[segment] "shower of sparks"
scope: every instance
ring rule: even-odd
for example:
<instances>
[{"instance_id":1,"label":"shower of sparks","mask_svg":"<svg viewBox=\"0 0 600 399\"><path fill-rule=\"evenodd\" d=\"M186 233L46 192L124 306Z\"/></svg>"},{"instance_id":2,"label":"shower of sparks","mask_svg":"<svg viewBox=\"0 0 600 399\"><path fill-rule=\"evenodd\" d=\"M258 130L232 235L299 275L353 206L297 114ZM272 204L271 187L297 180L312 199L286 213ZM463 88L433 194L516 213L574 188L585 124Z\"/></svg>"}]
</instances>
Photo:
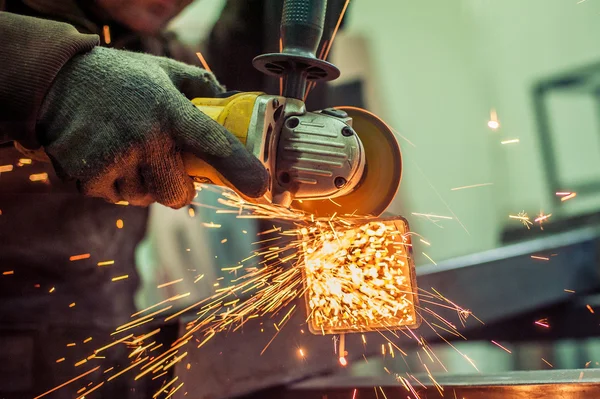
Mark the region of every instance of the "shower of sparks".
<instances>
[{"instance_id":1,"label":"shower of sparks","mask_svg":"<svg viewBox=\"0 0 600 399\"><path fill-rule=\"evenodd\" d=\"M501 144L505 145L508 144L518 143L521 141L518 139L513 139L509 140L501 141Z\"/></svg>"},{"instance_id":2,"label":"shower of sparks","mask_svg":"<svg viewBox=\"0 0 600 399\"><path fill-rule=\"evenodd\" d=\"M497 114L495 109L491 109L490 114L490 119L487 123L487 125L490 129L495 130L497 130L500 126L500 124L498 120Z\"/></svg>"},{"instance_id":3,"label":"shower of sparks","mask_svg":"<svg viewBox=\"0 0 600 399\"><path fill-rule=\"evenodd\" d=\"M456 191L466 189L481 187L494 185L492 184L494 183L480 183L482 184L478 184L465 186L453 188L452 187L451 191Z\"/></svg>"},{"instance_id":4,"label":"shower of sparks","mask_svg":"<svg viewBox=\"0 0 600 399\"><path fill-rule=\"evenodd\" d=\"M577 194L574 192L571 193L567 195L562 197L561 200L563 202L573 198L576 197Z\"/></svg>"},{"instance_id":5,"label":"shower of sparks","mask_svg":"<svg viewBox=\"0 0 600 399\"><path fill-rule=\"evenodd\" d=\"M541 326L545 328L549 328L550 326L547 318L542 318L544 319L536 320L534 324Z\"/></svg>"},{"instance_id":6,"label":"shower of sparks","mask_svg":"<svg viewBox=\"0 0 600 399\"><path fill-rule=\"evenodd\" d=\"M526 212L522 211L523 212L518 213L518 215L509 215L509 218L518 220L528 229L530 229L530 226L534 224L531 222L530 218Z\"/></svg>"},{"instance_id":7,"label":"shower of sparks","mask_svg":"<svg viewBox=\"0 0 600 399\"><path fill-rule=\"evenodd\" d=\"M495 345L502 349L510 354L513 353L510 350L493 340L491 342Z\"/></svg>"},{"instance_id":8,"label":"shower of sparks","mask_svg":"<svg viewBox=\"0 0 600 399\"><path fill-rule=\"evenodd\" d=\"M464 339L456 324L435 312L434 307L455 311L462 327L470 316L481 322L469 310L461 308L432 287L432 292L419 289L418 300L410 256L412 234L402 219L379 220L347 215L321 218L299 211L274 206L248 203L229 190L202 185L202 189L220 192L218 213L233 213L239 218L278 220L290 227L274 227L257 234L254 253L235 266L222 268L233 277L228 280L220 277L213 295L171 314L174 302L187 297L189 293L174 296L133 314L130 321L117 328L113 334L115 340L98 349L92 350L86 360L101 359L106 351L125 346L130 352L131 364L115 373L104 369L105 381L94 385L88 392L118 378L163 378L176 364L185 362L189 351L204 346L219 333L239 331L254 320L271 320L260 325L261 331L274 333L260 354L266 351L298 309L298 299L305 298L308 310L306 320L312 332L319 334L376 330L386 342L382 349L387 356L409 356L393 340L402 334L416 343L432 362L447 370L427 341L413 330L397 330L399 326L412 327L420 321L446 342L476 369L475 363L440 335L445 332ZM160 332L160 328L137 335L135 329L153 321L167 322L184 314L196 317L186 323L184 333L169 347L156 343L152 337ZM182 388L183 382L169 380L153 396L157 399L168 399ZM337 357L341 367L348 364L342 337ZM412 393L412 380L419 381L409 374L401 382ZM298 356L306 358L306 348L298 348ZM207 228L222 227L213 223L203 223ZM366 349L367 341L363 334L362 341ZM194 276L196 282L205 275Z\"/></svg>"}]
</instances>

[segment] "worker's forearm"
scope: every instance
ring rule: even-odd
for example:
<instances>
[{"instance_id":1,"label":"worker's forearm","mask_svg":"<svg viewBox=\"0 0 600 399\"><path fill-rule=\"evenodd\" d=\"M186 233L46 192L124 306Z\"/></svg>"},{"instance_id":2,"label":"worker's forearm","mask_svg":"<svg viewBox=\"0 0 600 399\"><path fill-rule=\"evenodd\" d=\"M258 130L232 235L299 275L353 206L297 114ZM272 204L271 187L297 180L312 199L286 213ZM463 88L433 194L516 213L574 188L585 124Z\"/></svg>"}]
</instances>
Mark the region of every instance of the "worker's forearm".
<instances>
[{"instance_id":1,"label":"worker's forearm","mask_svg":"<svg viewBox=\"0 0 600 399\"><path fill-rule=\"evenodd\" d=\"M4 12L0 12L0 143L13 140L17 141L27 148L34 149L39 147L35 132L35 126L39 108L54 79L64 64L77 54L88 51L99 43L99 36L81 34L72 26L68 24L29 17Z\"/></svg>"}]
</instances>

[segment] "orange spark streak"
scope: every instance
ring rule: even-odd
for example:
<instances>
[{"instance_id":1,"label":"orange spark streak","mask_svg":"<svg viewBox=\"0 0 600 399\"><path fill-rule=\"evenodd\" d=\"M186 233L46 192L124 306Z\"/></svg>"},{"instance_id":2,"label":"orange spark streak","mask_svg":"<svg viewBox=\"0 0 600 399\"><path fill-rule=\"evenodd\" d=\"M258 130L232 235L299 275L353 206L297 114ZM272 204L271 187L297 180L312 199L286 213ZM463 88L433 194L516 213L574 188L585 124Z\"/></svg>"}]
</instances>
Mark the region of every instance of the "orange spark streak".
<instances>
[{"instance_id":1,"label":"orange spark streak","mask_svg":"<svg viewBox=\"0 0 600 399\"><path fill-rule=\"evenodd\" d=\"M53 388L38 396L33 399L38 399L43 397L64 387L88 375L96 371L101 367L99 366L96 367L58 386Z\"/></svg>"},{"instance_id":2,"label":"orange spark streak","mask_svg":"<svg viewBox=\"0 0 600 399\"><path fill-rule=\"evenodd\" d=\"M212 72L208 64L203 56L201 52L197 52L196 54L200 61L204 69L209 72Z\"/></svg>"},{"instance_id":3,"label":"orange spark streak","mask_svg":"<svg viewBox=\"0 0 600 399\"><path fill-rule=\"evenodd\" d=\"M88 391L83 395L80 396L76 399L85 399L86 395L88 395L98 389L105 384L103 383L105 382L101 382L93 388Z\"/></svg>"},{"instance_id":4,"label":"orange spark streak","mask_svg":"<svg viewBox=\"0 0 600 399\"><path fill-rule=\"evenodd\" d=\"M48 174L46 173L39 173L37 174L33 174L29 176L29 180L33 182L35 182L39 181L44 182L48 180Z\"/></svg>"},{"instance_id":5,"label":"orange spark streak","mask_svg":"<svg viewBox=\"0 0 600 399\"><path fill-rule=\"evenodd\" d=\"M419 216L427 217L428 218L443 219L452 220L453 218L453 217L431 214L417 213L413 212L412 215Z\"/></svg>"},{"instance_id":6,"label":"orange spark streak","mask_svg":"<svg viewBox=\"0 0 600 399\"><path fill-rule=\"evenodd\" d=\"M326 50L322 59L326 60L329 54L330 50L335 38L340 26L346 12L350 0L346 0L335 27L332 33L332 35Z\"/></svg>"},{"instance_id":7,"label":"orange spark streak","mask_svg":"<svg viewBox=\"0 0 600 399\"><path fill-rule=\"evenodd\" d=\"M56 363L60 363L66 360L65 359L64 357L62 358L61 358L57 360L56 359Z\"/></svg>"},{"instance_id":8,"label":"orange spark streak","mask_svg":"<svg viewBox=\"0 0 600 399\"><path fill-rule=\"evenodd\" d=\"M146 357L139 360L138 360L133 363L128 367L113 375L106 380L109 381L110 381L125 373L130 370L139 365L148 359L150 358L148 357Z\"/></svg>"},{"instance_id":9,"label":"orange spark streak","mask_svg":"<svg viewBox=\"0 0 600 399\"><path fill-rule=\"evenodd\" d=\"M88 253L84 254L70 256L69 260L72 261L76 261L90 258L92 256Z\"/></svg>"},{"instance_id":10,"label":"orange spark streak","mask_svg":"<svg viewBox=\"0 0 600 399\"><path fill-rule=\"evenodd\" d=\"M571 293L575 293L575 291L573 290L568 289L564 289L564 292Z\"/></svg>"},{"instance_id":11,"label":"orange spark streak","mask_svg":"<svg viewBox=\"0 0 600 399\"><path fill-rule=\"evenodd\" d=\"M157 288L163 288L172 285L176 284L183 281L183 278L169 282L158 285Z\"/></svg>"},{"instance_id":12,"label":"orange spark streak","mask_svg":"<svg viewBox=\"0 0 600 399\"><path fill-rule=\"evenodd\" d=\"M576 197L577 194L574 191L573 193L569 193L571 194L565 196L561 198L562 203L563 202L573 198Z\"/></svg>"},{"instance_id":13,"label":"orange spark streak","mask_svg":"<svg viewBox=\"0 0 600 399\"><path fill-rule=\"evenodd\" d=\"M4 165L0 166L0 173L9 172L13 170L13 165Z\"/></svg>"},{"instance_id":14,"label":"orange spark streak","mask_svg":"<svg viewBox=\"0 0 600 399\"><path fill-rule=\"evenodd\" d=\"M534 324L536 324L546 328L548 328L550 327L548 323L547 324L547 319L541 319L534 322Z\"/></svg>"},{"instance_id":15,"label":"orange spark streak","mask_svg":"<svg viewBox=\"0 0 600 399\"><path fill-rule=\"evenodd\" d=\"M538 218L534 219L534 222L540 222L545 220L549 218L553 214L546 214L548 215L541 214Z\"/></svg>"},{"instance_id":16,"label":"orange spark streak","mask_svg":"<svg viewBox=\"0 0 600 399\"><path fill-rule=\"evenodd\" d=\"M180 361L187 356L188 352L186 352L181 355L175 358L169 363L165 366L164 366L163 370L167 370L168 369Z\"/></svg>"},{"instance_id":17,"label":"orange spark streak","mask_svg":"<svg viewBox=\"0 0 600 399\"><path fill-rule=\"evenodd\" d=\"M165 385L153 395L153 398L156 398L160 393L165 392L166 389L178 380L178 378L176 375L170 382Z\"/></svg>"},{"instance_id":18,"label":"orange spark streak","mask_svg":"<svg viewBox=\"0 0 600 399\"><path fill-rule=\"evenodd\" d=\"M593 314L594 314L594 311L592 307L588 304L586 306L589 311Z\"/></svg>"},{"instance_id":19,"label":"orange spark streak","mask_svg":"<svg viewBox=\"0 0 600 399\"><path fill-rule=\"evenodd\" d=\"M124 324L116 328L116 331L119 332L138 323L143 320L145 320L172 308L172 305L170 305L166 307L152 313L144 316L140 318Z\"/></svg>"},{"instance_id":20,"label":"orange spark streak","mask_svg":"<svg viewBox=\"0 0 600 399\"><path fill-rule=\"evenodd\" d=\"M464 189L468 189L473 188L487 186L493 185L493 183L481 183L483 184L479 184L464 186L450 189L452 190L450 191L455 191Z\"/></svg>"},{"instance_id":21,"label":"orange spark streak","mask_svg":"<svg viewBox=\"0 0 600 399\"><path fill-rule=\"evenodd\" d=\"M283 94L283 77L280 77L279 80L279 95L282 96ZM282 38L280 36L279 41L279 52L281 53L283 50Z\"/></svg>"},{"instance_id":22,"label":"orange spark streak","mask_svg":"<svg viewBox=\"0 0 600 399\"><path fill-rule=\"evenodd\" d=\"M111 42L111 35L110 28L108 25L104 25L103 28L103 34L104 40L106 44L110 44Z\"/></svg>"},{"instance_id":23,"label":"orange spark streak","mask_svg":"<svg viewBox=\"0 0 600 399\"><path fill-rule=\"evenodd\" d=\"M510 350L496 342L497 341L492 340L491 342L497 346L504 350L510 354L513 353Z\"/></svg>"},{"instance_id":24,"label":"orange spark streak","mask_svg":"<svg viewBox=\"0 0 600 399\"><path fill-rule=\"evenodd\" d=\"M437 264L431 257L426 254L427 253L422 252L423 255L428 259L435 265L437 266Z\"/></svg>"},{"instance_id":25,"label":"orange spark streak","mask_svg":"<svg viewBox=\"0 0 600 399\"><path fill-rule=\"evenodd\" d=\"M101 267L104 266L112 265L116 262L113 260L109 260L107 261L102 261L97 263L97 266Z\"/></svg>"},{"instance_id":26,"label":"orange spark streak","mask_svg":"<svg viewBox=\"0 0 600 399\"><path fill-rule=\"evenodd\" d=\"M157 375L156 376L151 379L154 380L155 380L167 374L169 372L167 371L166 371L162 373Z\"/></svg>"},{"instance_id":27,"label":"orange spark streak","mask_svg":"<svg viewBox=\"0 0 600 399\"><path fill-rule=\"evenodd\" d=\"M111 343L101 348L94 350L94 353L97 354L113 346L123 342L132 337L133 337L133 334L131 334Z\"/></svg>"},{"instance_id":28,"label":"orange spark streak","mask_svg":"<svg viewBox=\"0 0 600 399\"><path fill-rule=\"evenodd\" d=\"M12 271L6 271L1 274L5 275L12 275L14 274L14 270L10 270Z\"/></svg>"},{"instance_id":29,"label":"orange spark streak","mask_svg":"<svg viewBox=\"0 0 600 399\"><path fill-rule=\"evenodd\" d=\"M127 275L123 275L121 276L115 277L111 279L114 282L126 279L130 276Z\"/></svg>"},{"instance_id":30,"label":"orange spark streak","mask_svg":"<svg viewBox=\"0 0 600 399\"><path fill-rule=\"evenodd\" d=\"M124 227L124 223L122 219L118 219L116 222L116 227L120 229L122 229Z\"/></svg>"},{"instance_id":31,"label":"orange spark streak","mask_svg":"<svg viewBox=\"0 0 600 399\"><path fill-rule=\"evenodd\" d=\"M553 368L553 365L543 358L540 359L546 363L546 364L552 368Z\"/></svg>"},{"instance_id":32,"label":"orange spark streak","mask_svg":"<svg viewBox=\"0 0 600 399\"><path fill-rule=\"evenodd\" d=\"M530 258L540 260L549 261L550 259L551 258L540 256L531 255Z\"/></svg>"},{"instance_id":33,"label":"orange spark streak","mask_svg":"<svg viewBox=\"0 0 600 399\"><path fill-rule=\"evenodd\" d=\"M177 386L174 390L172 390L170 394L163 399L168 399L172 397L174 393L178 391L184 384L183 382Z\"/></svg>"}]
</instances>

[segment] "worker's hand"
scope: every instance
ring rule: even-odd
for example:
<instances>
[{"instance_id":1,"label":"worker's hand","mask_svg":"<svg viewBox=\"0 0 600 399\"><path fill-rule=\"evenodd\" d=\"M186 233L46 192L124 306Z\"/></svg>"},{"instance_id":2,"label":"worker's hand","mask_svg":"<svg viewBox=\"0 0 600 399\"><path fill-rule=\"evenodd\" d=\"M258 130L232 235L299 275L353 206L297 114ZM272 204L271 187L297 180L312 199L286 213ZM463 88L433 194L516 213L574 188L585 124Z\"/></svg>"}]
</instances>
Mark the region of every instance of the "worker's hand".
<instances>
[{"instance_id":1,"label":"worker's hand","mask_svg":"<svg viewBox=\"0 0 600 399\"><path fill-rule=\"evenodd\" d=\"M259 197L265 192L268 178L266 170L231 133L197 109L186 97L212 97L224 91L212 74L202 69L164 58L98 47L88 53L76 56L63 67L43 102L37 125L39 138L61 178L76 180L80 189L84 194L103 198L111 202L126 201L132 204L146 206L155 201L174 208L190 203L195 194L193 181L186 173L182 159L182 152L188 152L208 162L242 193L250 197Z\"/></svg>"}]
</instances>

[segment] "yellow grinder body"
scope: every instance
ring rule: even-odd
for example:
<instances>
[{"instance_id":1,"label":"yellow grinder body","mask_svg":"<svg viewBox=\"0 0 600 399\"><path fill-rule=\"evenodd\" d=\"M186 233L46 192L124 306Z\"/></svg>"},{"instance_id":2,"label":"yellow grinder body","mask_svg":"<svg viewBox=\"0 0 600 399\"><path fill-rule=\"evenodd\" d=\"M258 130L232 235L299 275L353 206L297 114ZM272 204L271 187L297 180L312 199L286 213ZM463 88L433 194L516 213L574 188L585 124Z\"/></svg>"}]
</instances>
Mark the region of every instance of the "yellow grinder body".
<instances>
[{"instance_id":1,"label":"yellow grinder body","mask_svg":"<svg viewBox=\"0 0 600 399\"><path fill-rule=\"evenodd\" d=\"M248 201L259 203L272 203L305 211L320 216L351 214L377 216L384 212L395 196L400 182L402 165L400 150L392 130L376 116L360 108L342 107L314 112L307 112L301 100L253 92L235 94L225 98L197 98L191 101L200 110L222 125L238 138L254 156L262 162L271 177L268 191L263 197L256 199L244 197ZM190 155L184 157L187 172L197 181L235 188L207 163Z\"/></svg>"}]
</instances>

